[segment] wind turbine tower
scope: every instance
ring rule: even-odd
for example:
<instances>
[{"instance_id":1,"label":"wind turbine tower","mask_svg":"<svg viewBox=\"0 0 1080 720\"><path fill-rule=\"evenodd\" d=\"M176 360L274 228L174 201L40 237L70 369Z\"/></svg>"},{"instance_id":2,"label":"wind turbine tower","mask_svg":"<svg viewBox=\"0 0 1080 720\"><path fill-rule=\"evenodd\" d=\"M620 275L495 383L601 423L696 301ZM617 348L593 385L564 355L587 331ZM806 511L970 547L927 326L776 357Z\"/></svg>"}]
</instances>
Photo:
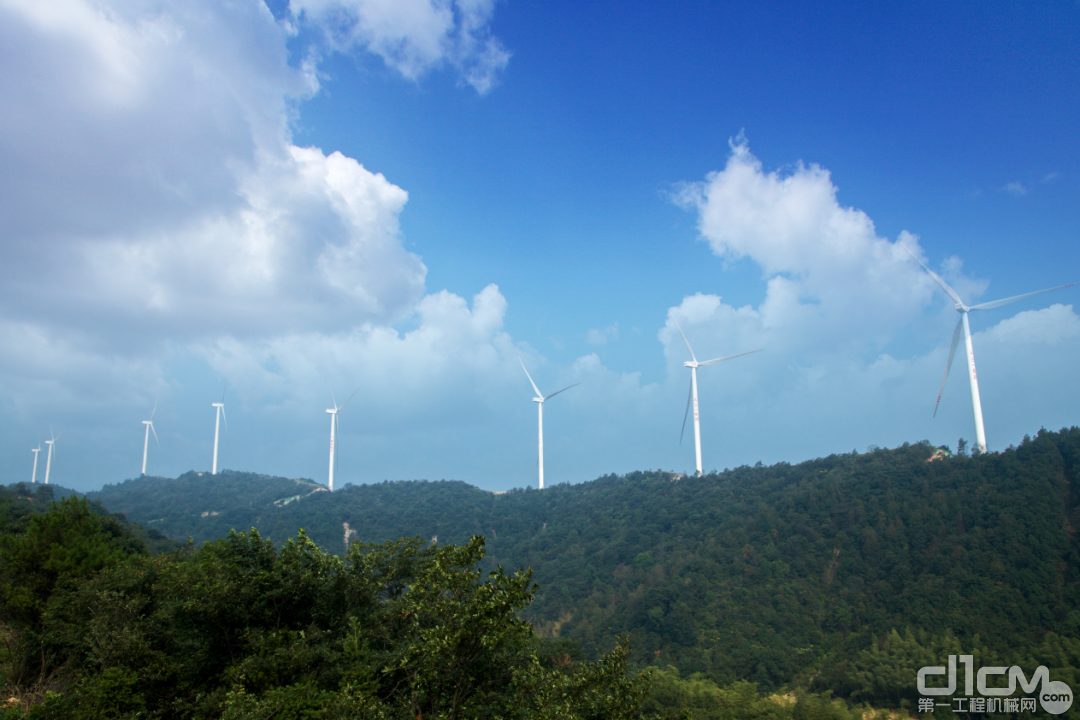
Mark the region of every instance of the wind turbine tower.
<instances>
[{"instance_id":1,"label":"wind turbine tower","mask_svg":"<svg viewBox=\"0 0 1080 720\"><path fill-rule=\"evenodd\" d=\"M51 436L50 440L45 441L48 446L46 471L44 484L48 485L50 476L51 464L55 443L59 436ZM50 429L50 435L51 433L51 427Z\"/></svg>"},{"instance_id":2,"label":"wind turbine tower","mask_svg":"<svg viewBox=\"0 0 1080 720\"><path fill-rule=\"evenodd\" d=\"M577 383L544 397L535 384L524 365L520 357L518 358L536 394L532 401L538 403L538 457L539 489L544 489L544 464L543 441L543 416L544 402L552 397L581 383Z\"/></svg>"},{"instance_id":3,"label":"wind turbine tower","mask_svg":"<svg viewBox=\"0 0 1080 720\"><path fill-rule=\"evenodd\" d=\"M142 476L146 475L147 454L148 446L148 439L152 430L154 434L155 441L158 445L160 450L160 443L153 425L152 419L156 411L156 407L157 401L156 401L149 421L142 421L146 428L144 442L144 449L142 463Z\"/></svg>"},{"instance_id":4,"label":"wind turbine tower","mask_svg":"<svg viewBox=\"0 0 1080 720\"><path fill-rule=\"evenodd\" d=\"M981 404L968 317L969 312L994 309L1020 300L1057 290L1075 286L1077 282L967 307L956 292L928 267L904 245L899 243L904 249L941 288L955 304L955 309L961 316L954 331L946 368L934 411L935 417L957 348L962 329L964 335L968 369L970 390L976 435L976 447L984 454L987 450Z\"/></svg>"},{"instance_id":5,"label":"wind turbine tower","mask_svg":"<svg viewBox=\"0 0 1080 720\"><path fill-rule=\"evenodd\" d=\"M697 368L717 364L731 359L762 351L760 350L751 351L705 361L698 361L686 337L674 316L670 315L676 326L693 360L684 362L684 367L691 368L691 382L689 395L680 437L681 444L691 403L694 410L694 423L696 468L698 477L703 474L698 396L697 383Z\"/></svg>"},{"instance_id":6,"label":"wind turbine tower","mask_svg":"<svg viewBox=\"0 0 1080 720\"><path fill-rule=\"evenodd\" d=\"M212 406L216 408L216 418L213 456L212 475L217 475L219 440L219 433L221 421L225 414L224 407L224 392L223 390L222 401L218 403L212 403ZM227 418L225 418L225 424L227 430Z\"/></svg>"},{"instance_id":7,"label":"wind turbine tower","mask_svg":"<svg viewBox=\"0 0 1080 720\"><path fill-rule=\"evenodd\" d=\"M39 454L41 449L39 442L39 447L35 449L31 449L34 454L34 462L32 476L32 484L36 484L36 470L38 462Z\"/></svg>"},{"instance_id":8,"label":"wind turbine tower","mask_svg":"<svg viewBox=\"0 0 1080 720\"><path fill-rule=\"evenodd\" d=\"M336 453L335 442L338 426L338 414L352 398L358 392L359 388L340 406L338 406L331 387L330 389L335 408L325 410L331 415L330 451L329 462L329 479L328 486L330 491L333 491L333 486L336 461Z\"/></svg>"}]
</instances>

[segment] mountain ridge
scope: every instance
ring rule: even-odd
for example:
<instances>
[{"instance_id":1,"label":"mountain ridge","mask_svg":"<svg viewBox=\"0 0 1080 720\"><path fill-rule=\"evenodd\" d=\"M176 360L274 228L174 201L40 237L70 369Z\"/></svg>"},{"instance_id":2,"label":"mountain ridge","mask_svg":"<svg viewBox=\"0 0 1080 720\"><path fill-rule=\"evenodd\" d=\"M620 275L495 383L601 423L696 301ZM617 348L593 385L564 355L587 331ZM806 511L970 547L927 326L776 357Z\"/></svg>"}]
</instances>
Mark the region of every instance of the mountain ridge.
<instances>
[{"instance_id":1,"label":"mountain ridge","mask_svg":"<svg viewBox=\"0 0 1080 720\"><path fill-rule=\"evenodd\" d=\"M302 528L319 544L340 554L348 541L379 542L402 536L419 536L428 542L460 544L475 534L486 536L488 566L531 567L540 589L526 616L542 634L571 639L592 656L608 648L617 634L632 636L636 663L674 666L685 674L698 672L721 683L750 679L765 690L795 683L875 702L912 694L916 659L960 644L1011 665L1010 653L1055 667L1080 667L1080 556L1075 529L1080 526L1080 428L1044 431L1001 453L931 459L937 449L926 442L770 466L742 467L697 478L656 471L610 475L585 483L494 494L457 481L400 481L347 487L335 493L312 492L301 501L275 507L269 499L211 517L187 518L195 532L219 533L251 527L278 543ZM272 481L235 475L231 491L240 492L249 483ZM886 659L872 648L904 647ZM899 677L879 687L865 677ZM115 496L109 503L139 521ZM904 656L904 668L881 666Z\"/></svg>"}]
</instances>

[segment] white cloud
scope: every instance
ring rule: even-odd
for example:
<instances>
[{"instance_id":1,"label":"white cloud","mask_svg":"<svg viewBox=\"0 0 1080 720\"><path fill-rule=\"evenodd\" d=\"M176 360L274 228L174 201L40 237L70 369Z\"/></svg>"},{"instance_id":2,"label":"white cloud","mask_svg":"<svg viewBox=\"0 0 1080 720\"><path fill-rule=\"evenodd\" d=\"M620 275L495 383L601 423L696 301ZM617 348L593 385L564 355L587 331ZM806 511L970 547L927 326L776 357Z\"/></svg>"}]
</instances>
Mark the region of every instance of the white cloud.
<instances>
[{"instance_id":1,"label":"white cloud","mask_svg":"<svg viewBox=\"0 0 1080 720\"><path fill-rule=\"evenodd\" d=\"M717 256L734 261L746 257L760 265L768 281L764 301L756 308L728 308L709 311L725 318L724 336L737 348L747 344L829 354L840 349L861 351L888 343L896 329L909 323L934 296L936 288L899 245L879 237L870 218L863 211L840 205L828 171L816 165L797 165L790 173L765 172L742 136L731 143L732 153L724 170L709 174L705 181L682 185L676 198L683 206L697 210L700 234ZM701 316L712 301L701 299L681 311ZM914 252L920 253L917 237L905 232L900 239ZM675 332L673 325L665 332L667 337Z\"/></svg>"},{"instance_id":2,"label":"white cloud","mask_svg":"<svg viewBox=\"0 0 1080 720\"><path fill-rule=\"evenodd\" d=\"M415 79L447 63L456 68L462 80L482 94L489 92L508 63L511 54L488 32L495 4L493 0L291 0L290 9L297 22L314 24L322 31L333 49L344 53L358 49L376 54L389 66L408 78Z\"/></svg>"},{"instance_id":3,"label":"white cloud","mask_svg":"<svg viewBox=\"0 0 1080 720\"><path fill-rule=\"evenodd\" d=\"M677 200L697 213L701 236L719 257L732 262L745 257L763 268L766 291L760 304L734 307L715 294L695 294L672 309L700 360L764 348L764 352L701 370L702 421L712 446L739 438L744 447L763 447L755 433L768 435L781 450L760 450L765 459L809 457L826 451L827 444L846 437L858 448L955 433L971 439L971 416L965 381L954 371L937 421L930 419L956 317L950 302L897 244L877 236L872 220L861 210L842 206L828 172L819 166L798 164L786 173L765 171L740 136L724 169L678 189ZM1061 399L1075 393L1076 384L1058 360L1080 344L1080 320L1069 306L1057 305L1008 317L1005 311L981 314L974 322L998 322L974 336L991 445L1011 437L1029 423L1070 416ZM974 302L989 284L963 274L960 258L949 257L938 270L966 301ZM671 320L659 331L674 384L689 356ZM917 254L922 254L915 237L904 231L899 239ZM928 338L936 348L912 352ZM666 393L677 394L669 381Z\"/></svg>"},{"instance_id":4,"label":"white cloud","mask_svg":"<svg viewBox=\"0 0 1080 720\"><path fill-rule=\"evenodd\" d=\"M351 393L353 385L362 388L354 403L379 417L385 427L408 421L425 427L467 418L499 394L493 389L518 379L513 371L519 354L531 355L527 348L517 348L502 329L507 303L495 285L489 285L474 297L471 309L463 297L444 291L425 296L417 305L417 328L403 333L385 325L369 323L335 333L289 333L259 341L245 341L230 337L218 339L201 350L213 369L239 391L244 400L257 405L269 398L278 398L266 406L270 412L293 415L314 400L328 399L327 382ZM424 410L417 416L419 408L405 399L424 398Z\"/></svg>"},{"instance_id":5,"label":"white cloud","mask_svg":"<svg viewBox=\"0 0 1080 720\"><path fill-rule=\"evenodd\" d=\"M114 431L96 427L97 418L123 416L159 392L174 406L184 392L180 378L206 372L204 362L246 392L252 408L294 407L329 380L350 381L362 356L370 377L390 379L394 368L414 370L409 381L431 390L431 382L463 401L456 373L490 374L493 360L510 343L500 330L506 302L493 286L478 295L471 310L463 299L446 292L425 295L426 266L403 246L397 219L409 196L402 188L340 153L293 146L289 126L293 104L313 93L315 67L290 68L286 43L295 29L275 20L260 0L221 3L208 0L0 0L0 64L19 70L0 75L0 212L5 218L5 237L0 247L0 402L19 423L82 422L84 436ZM491 3L472 2L451 7L450 25L429 32L434 50L392 57L417 58L416 73L449 61L483 91L499 68L497 42L487 35ZM382 8L399 20L404 46L424 41L400 3ZM401 337L391 324L412 317L420 325ZM160 430L168 435L168 401ZM116 441L100 436L95 447Z\"/></svg>"},{"instance_id":6,"label":"white cloud","mask_svg":"<svg viewBox=\"0 0 1080 720\"><path fill-rule=\"evenodd\" d=\"M1012 317L1004 319L984 333L987 341L997 347L1004 348L1021 345L1028 346L1038 344L1050 346L1056 346L1074 339L1080 338L1080 318L1076 314L1072 305L1055 304L1046 308L1021 312Z\"/></svg>"},{"instance_id":7,"label":"white cloud","mask_svg":"<svg viewBox=\"0 0 1080 720\"><path fill-rule=\"evenodd\" d=\"M393 322L412 313L423 292L426 267L400 244L397 217L407 200L406 192L342 154L291 146L287 124L289 102L308 91L302 73L286 65L286 33L261 2L117 2L107 6L73 0L27 3L10 0L0 5L0 55L5 66L21 68L0 78L0 90L6 99L0 116L0 210L9 221L6 240L0 248L0 317L67 331L67 342L114 348L200 340L220 334L261 337L300 330L333 330L363 322Z\"/></svg>"},{"instance_id":8,"label":"white cloud","mask_svg":"<svg viewBox=\"0 0 1080 720\"><path fill-rule=\"evenodd\" d=\"M1027 188L1019 181L1012 181L1003 186L1002 190L1007 193L1017 197L1026 195L1028 192Z\"/></svg>"}]
</instances>

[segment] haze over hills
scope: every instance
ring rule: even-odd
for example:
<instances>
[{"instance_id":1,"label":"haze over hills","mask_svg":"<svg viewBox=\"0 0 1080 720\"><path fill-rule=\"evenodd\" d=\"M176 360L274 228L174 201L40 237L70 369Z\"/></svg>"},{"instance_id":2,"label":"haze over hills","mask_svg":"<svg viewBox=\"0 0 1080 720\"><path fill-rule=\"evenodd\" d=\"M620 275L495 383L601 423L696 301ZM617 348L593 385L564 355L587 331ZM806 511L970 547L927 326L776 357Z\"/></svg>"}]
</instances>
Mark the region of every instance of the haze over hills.
<instances>
[{"instance_id":1,"label":"haze over hills","mask_svg":"<svg viewBox=\"0 0 1080 720\"><path fill-rule=\"evenodd\" d=\"M1055 676L1076 687L1080 662L1080 510L1080 427L1054 433L1043 431L1002 453L930 459L936 449L927 443L827 457L794 465L744 467L695 479L658 471L606 476L587 483L493 494L459 482L397 482L349 487L331 494L313 482L235 473L132 480L91 494L112 510L173 535L201 540L252 527L279 544L302 528L322 546L340 553L346 540L372 542L417 535L444 545L485 535L490 565L529 566L541 588L526 614L543 634L574 639L588 655L609 649L618 633L632 636L636 662L675 666L683 673L699 672L721 683L747 678L768 689L795 682L855 700L894 704L914 695L914 671L950 652L976 652L985 664L1047 665Z\"/></svg>"}]
</instances>

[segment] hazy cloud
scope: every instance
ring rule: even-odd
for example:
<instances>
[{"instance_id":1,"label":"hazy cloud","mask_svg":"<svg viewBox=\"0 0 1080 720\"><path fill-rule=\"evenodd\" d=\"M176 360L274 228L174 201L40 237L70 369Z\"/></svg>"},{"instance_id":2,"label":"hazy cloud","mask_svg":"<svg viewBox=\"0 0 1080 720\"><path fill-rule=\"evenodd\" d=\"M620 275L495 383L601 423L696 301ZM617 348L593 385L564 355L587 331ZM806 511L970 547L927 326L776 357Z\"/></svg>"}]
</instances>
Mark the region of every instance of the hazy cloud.
<instances>
[{"instance_id":1,"label":"hazy cloud","mask_svg":"<svg viewBox=\"0 0 1080 720\"><path fill-rule=\"evenodd\" d=\"M1026 195L1028 192L1027 188L1019 181L1014 181L1006 184L1002 189L1005 192L1018 197Z\"/></svg>"},{"instance_id":2,"label":"hazy cloud","mask_svg":"<svg viewBox=\"0 0 1080 720\"><path fill-rule=\"evenodd\" d=\"M590 329L586 334L586 340L589 344L598 345L606 345L609 340L618 340L619 334L618 322L602 329Z\"/></svg>"},{"instance_id":3,"label":"hazy cloud","mask_svg":"<svg viewBox=\"0 0 1080 720\"><path fill-rule=\"evenodd\" d=\"M508 63L510 54L490 32L489 28L494 8L494 0L291 0L289 8L298 22L311 24L322 30L331 48L339 52L364 51L379 55L387 65L408 78L415 79L445 64L453 65L462 80L481 94L489 92Z\"/></svg>"}]
</instances>

